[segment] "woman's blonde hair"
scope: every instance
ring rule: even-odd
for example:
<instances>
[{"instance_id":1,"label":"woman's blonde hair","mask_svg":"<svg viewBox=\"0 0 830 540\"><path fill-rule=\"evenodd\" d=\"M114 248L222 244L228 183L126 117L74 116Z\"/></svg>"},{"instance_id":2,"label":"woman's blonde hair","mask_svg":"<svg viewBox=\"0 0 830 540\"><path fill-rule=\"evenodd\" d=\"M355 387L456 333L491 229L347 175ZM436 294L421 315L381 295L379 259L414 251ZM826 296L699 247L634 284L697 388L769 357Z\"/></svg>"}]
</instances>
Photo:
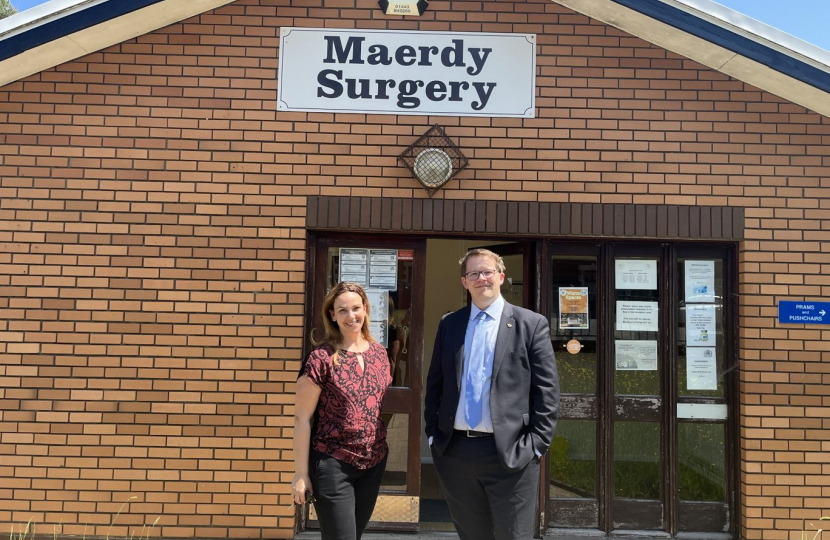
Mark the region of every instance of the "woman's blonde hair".
<instances>
[{"instance_id":1,"label":"woman's blonde hair","mask_svg":"<svg viewBox=\"0 0 830 540\"><path fill-rule=\"evenodd\" d=\"M332 359L335 366L339 366L338 356L343 337L338 325L331 317L336 299L343 294L350 292L358 294L361 298L366 313L361 330L363 337L370 342L374 342L369 329L370 323L371 307L364 289L358 284L354 282L339 282L329 290L323 301L321 312L324 334L322 340L315 340L312 336L312 344L316 347L325 344L330 346L334 352Z\"/></svg>"}]
</instances>

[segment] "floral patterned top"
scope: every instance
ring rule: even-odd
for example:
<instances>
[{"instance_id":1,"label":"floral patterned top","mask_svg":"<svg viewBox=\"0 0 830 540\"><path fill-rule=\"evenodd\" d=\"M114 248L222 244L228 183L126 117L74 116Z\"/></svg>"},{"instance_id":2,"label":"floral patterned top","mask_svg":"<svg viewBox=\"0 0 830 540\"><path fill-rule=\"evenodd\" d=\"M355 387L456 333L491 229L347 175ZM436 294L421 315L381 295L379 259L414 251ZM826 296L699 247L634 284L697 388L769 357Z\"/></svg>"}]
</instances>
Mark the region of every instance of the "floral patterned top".
<instances>
[{"instance_id":1,"label":"floral patterned top","mask_svg":"<svg viewBox=\"0 0 830 540\"><path fill-rule=\"evenodd\" d=\"M380 463L387 454L386 428L381 419L381 405L391 381L389 360L385 349L378 342L371 342L369 348L362 354L365 367L361 370L356 353L341 350L338 355L338 366L332 362L333 350L328 344L315 349L310 355L302 373L321 390L316 412L317 422L311 441L312 448L360 469L368 469Z\"/></svg>"}]
</instances>

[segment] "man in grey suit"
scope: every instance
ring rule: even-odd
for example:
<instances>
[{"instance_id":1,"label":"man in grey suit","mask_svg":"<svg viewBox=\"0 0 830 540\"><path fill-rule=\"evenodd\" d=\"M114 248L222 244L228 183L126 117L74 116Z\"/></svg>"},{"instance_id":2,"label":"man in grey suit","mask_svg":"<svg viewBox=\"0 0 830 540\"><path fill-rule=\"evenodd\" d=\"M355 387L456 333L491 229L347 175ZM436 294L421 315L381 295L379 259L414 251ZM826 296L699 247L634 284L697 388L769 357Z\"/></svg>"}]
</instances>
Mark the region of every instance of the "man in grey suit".
<instances>
[{"instance_id":1,"label":"man in grey suit","mask_svg":"<svg viewBox=\"0 0 830 540\"><path fill-rule=\"evenodd\" d=\"M559 383L547 319L541 315L505 302L499 290L505 278L503 259L489 250L478 249L469 251L460 262L462 284L470 293L472 304L445 317L439 325L425 392L425 427L434 461L460 540L529 540L533 538L539 480L539 464L550 445L555 429L559 400Z\"/></svg>"}]
</instances>

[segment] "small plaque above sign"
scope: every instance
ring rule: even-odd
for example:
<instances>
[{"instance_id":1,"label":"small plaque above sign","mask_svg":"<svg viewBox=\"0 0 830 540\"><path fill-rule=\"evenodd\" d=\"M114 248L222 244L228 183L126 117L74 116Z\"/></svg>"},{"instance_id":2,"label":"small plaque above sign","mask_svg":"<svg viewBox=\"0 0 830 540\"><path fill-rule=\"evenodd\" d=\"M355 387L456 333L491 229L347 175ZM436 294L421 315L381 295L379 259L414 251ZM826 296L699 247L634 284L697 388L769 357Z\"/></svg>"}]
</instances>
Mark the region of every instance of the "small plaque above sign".
<instances>
[{"instance_id":1,"label":"small plaque above sign","mask_svg":"<svg viewBox=\"0 0 830 540\"><path fill-rule=\"evenodd\" d=\"M830 324L830 302L796 301L779 301L779 323L788 324Z\"/></svg>"},{"instance_id":2,"label":"small plaque above sign","mask_svg":"<svg viewBox=\"0 0 830 540\"><path fill-rule=\"evenodd\" d=\"M364 30L282 27L281 34L278 79L278 111L293 111L459 116L516 117L532 118L535 114L536 35L532 34Z\"/></svg>"}]
</instances>

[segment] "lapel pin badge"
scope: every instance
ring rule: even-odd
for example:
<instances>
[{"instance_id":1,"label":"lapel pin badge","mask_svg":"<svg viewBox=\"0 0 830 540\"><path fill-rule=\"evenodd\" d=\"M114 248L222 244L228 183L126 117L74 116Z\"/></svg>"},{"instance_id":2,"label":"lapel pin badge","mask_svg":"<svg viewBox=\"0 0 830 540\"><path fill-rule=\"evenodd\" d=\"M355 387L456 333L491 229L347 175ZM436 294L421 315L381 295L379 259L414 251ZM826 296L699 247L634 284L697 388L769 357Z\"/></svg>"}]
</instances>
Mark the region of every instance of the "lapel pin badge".
<instances>
[{"instance_id":1,"label":"lapel pin badge","mask_svg":"<svg viewBox=\"0 0 830 540\"><path fill-rule=\"evenodd\" d=\"M507 323L507 327L510 328L514 327L513 326L513 324L511 323Z\"/></svg>"}]
</instances>

